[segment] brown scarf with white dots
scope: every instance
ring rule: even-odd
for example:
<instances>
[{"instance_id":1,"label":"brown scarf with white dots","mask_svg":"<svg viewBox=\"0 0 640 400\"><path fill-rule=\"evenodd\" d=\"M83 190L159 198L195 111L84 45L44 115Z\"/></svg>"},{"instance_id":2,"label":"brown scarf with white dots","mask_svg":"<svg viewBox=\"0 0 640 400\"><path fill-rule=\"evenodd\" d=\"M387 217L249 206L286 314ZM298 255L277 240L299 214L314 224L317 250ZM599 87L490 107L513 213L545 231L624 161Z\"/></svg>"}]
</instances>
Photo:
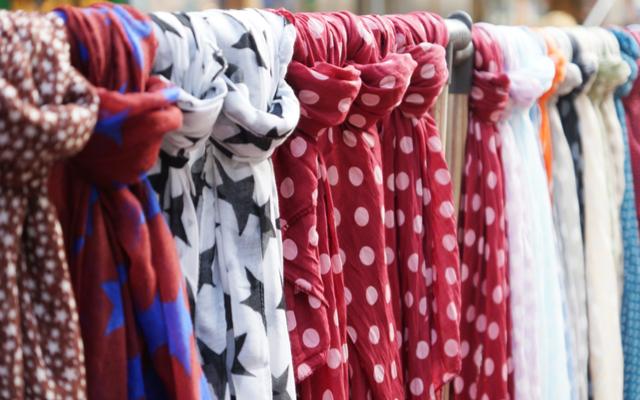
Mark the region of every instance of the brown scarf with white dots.
<instances>
[{"instance_id":1,"label":"brown scarf with white dots","mask_svg":"<svg viewBox=\"0 0 640 400\"><path fill-rule=\"evenodd\" d=\"M80 150L89 138L97 117L98 99L94 90L70 65L69 50L62 21L56 17L20 12L0 11L0 399L42 398L85 398L85 370L76 307L71 287L61 231L55 211L47 199L46 178L51 164Z\"/></svg>"}]
</instances>

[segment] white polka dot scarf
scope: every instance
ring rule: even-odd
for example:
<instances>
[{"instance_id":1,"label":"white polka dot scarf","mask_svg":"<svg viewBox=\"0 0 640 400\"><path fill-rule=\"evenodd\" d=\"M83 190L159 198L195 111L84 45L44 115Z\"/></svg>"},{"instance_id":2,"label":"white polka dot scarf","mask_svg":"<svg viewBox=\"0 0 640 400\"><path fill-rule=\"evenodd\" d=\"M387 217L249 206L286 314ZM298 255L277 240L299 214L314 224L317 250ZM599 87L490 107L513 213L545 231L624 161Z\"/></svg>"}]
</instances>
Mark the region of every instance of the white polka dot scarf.
<instances>
[{"instance_id":1,"label":"white polka dot scarf","mask_svg":"<svg viewBox=\"0 0 640 400\"><path fill-rule=\"evenodd\" d=\"M281 237L277 221L278 205L273 169L269 158L276 147L282 143L294 129L298 121L299 105L292 90L283 79L292 54L295 31L279 16L258 10L228 11L211 11L178 16L180 22L196 32L197 46L207 46L207 39L200 40L201 30L208 30L214 34L227 63L224 79L228 91L222 106L222 113L215 122L202 161L195 162L191 168L196 189L195 202L199 236L199 265L197 286L191 289L197 292L195 324L204 370L216 398L225 399L232 395L239 399L295 399L295 391L283 296L283 269ZM205 29L199 28L199 21L205 21Z\"/></svg>"},{"instance_id":2,"label":"white polka dot scarf","mask_svg":"<svg viewBox=\"0 0 640 400\"><path fill-rule=\"evenodd\" d=\"M76 306L71 286L61 230L54 210L48 199L46 179L53 161L70 156L79 151L89 138L97 116L97 95L86 82L70 65L69 47L62 22L55 17L19 12L13 13L2 11L0 17L0 263L0 347L0 397L9 399L40 398L86 398L85 367Z\"/></svg>"}]
</instances>

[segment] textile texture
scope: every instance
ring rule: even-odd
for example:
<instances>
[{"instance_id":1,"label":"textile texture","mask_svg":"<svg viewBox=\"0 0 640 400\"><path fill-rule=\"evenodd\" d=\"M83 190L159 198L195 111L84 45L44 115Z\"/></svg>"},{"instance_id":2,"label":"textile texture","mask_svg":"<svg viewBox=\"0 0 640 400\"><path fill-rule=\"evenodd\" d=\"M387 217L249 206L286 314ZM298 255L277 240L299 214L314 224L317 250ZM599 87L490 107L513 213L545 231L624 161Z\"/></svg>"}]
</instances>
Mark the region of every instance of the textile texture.
<instances>
[{"instance_id":1,"label":"textile texture","mask_svg":"<svg viewBox=\"0 0 640 400\"><path fill-rule=\"evenodd\" d=\"M88 397L94 399L115 399L163 396L179 399L209 398L198 360L184 284L173 240L160 211L155 195L145 174L155 163L163 137L169 131L177 129L181 124L180 111L171 104L177 99L178 90L149 75L156 45L150 19L131 7L105 4L85 9L63 7L55 12L67 25L74 66L99 88L100 108L98 120L89 143L80 153L68 161L58 164L50 180L52 198L60 215L75 294L78 302L88 376Z\"/></svg>"},{"instance_id":2,"label":"textile texture","mask_svg":"<svg viewBox=\"0 0 640 400\"><path fill-rule=\"evenodd\" d=\"M98 99L95 90L71 66L64 27L57 17L26 13L0 11L0 167L0 262L2 273L0 280L0 339L3 349L0 358L0 397L10 399L49 398L86 399L86 385L84 359L76 302L73 293L61 229L53 206L48 198L46 180L53 162L73 156L87 143L97 117Z\"/></svg>"}]
</instances>

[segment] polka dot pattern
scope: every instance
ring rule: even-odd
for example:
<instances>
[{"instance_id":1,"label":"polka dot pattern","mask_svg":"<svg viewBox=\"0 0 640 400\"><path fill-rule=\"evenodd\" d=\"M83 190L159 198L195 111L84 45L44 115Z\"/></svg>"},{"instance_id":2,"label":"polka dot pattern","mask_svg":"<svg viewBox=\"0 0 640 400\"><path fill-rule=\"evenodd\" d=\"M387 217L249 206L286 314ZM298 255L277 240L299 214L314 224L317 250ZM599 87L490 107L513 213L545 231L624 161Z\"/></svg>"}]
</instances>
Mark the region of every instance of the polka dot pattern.
<instances>
[{"instance_id":1,"label":"polka dot pattern","mask_svg":"<svg viewBox=\"0 0 640 400\"><path fill-rule=\"evenodd\" d=\"M285 281L284 287L292 355L296 371L297 390L300 398L343 399L348 398L348 379L347 358L343 349L347 348L346 304L359 300L344 286L343 265L347 260L346 255L339 247L336 226L342 224L366 227L370 219L369 209L362 207L354 209L348 215L346 207L338 211L331 196L331 186L362 184L363 177L355 170L350 174L343 174L338 165L328 163L322 151L322 143L331 141L329 133L333 132L338 139L334 142L351 149L362 143L351 129L338 129L339 121L344 121L357 93L360 83L356 71L351 68L339 68L326 63L310 68L294 60L289 68L288 81L299 94L304 90L318 94L318 100L308 108L286 146L277 149L273 158L279 192L279 200L282 219L287 223L282 225ZM318 19L312 19L305 24L297 27L324 34L331 31ZM370 291L368 300L373 301L376 294ZM347 97L335 98L335 92ZM361 301L367 301L363 292Z\"/></svg>"},{"instance_id":2,"label":"polka dot pattern","mask_svg":"<svg viewBox=\"0 0 640 400\"><path fill-rule=\"evenodd\" d=\"M21 12L0 14L2 42L0 93L0 239L0 326L0 341L4 349L0 354L0 396L6 398L86 398L84 357L77 310L64 248L63 236L56 212L48 197L46 181L52 162L74 155L87 143L97 118L98 98L94 90L71 66L69 46L62 21L53 16L43 16Z\"/></svg>"},{"instance_id":3,"label":"polka dot pattern","mask_svg":"<svg viewBox=\"0 0 640 400\"><path fill-rule=\"evenodd\" d=\"M496 124L506 105L508 80L501 70L503 54L490 34L484 27L474 26L472 36L476 47L475 70L484 72L474 80L470 100L470 133L467 137L461 211L459 225L460 235L462 298L461 317L461 343L459 347L452 343L445 344L447 352L460 354L462 358L462 371L454 380L454 392L459 399L504 398L514 398L509 389L510 375L503 379L500 370L510 357L511 343L507 335L510 317L508 306L507 269L498 265L504 265L506 256L506 234L504 225L497 222L504 219L505 208L504 191L501 160L499 156L500 142L495 140L497 129Z\"/></svg>"},{"instance_id":4,"label":"polka dot pattern","mask_svg":"<svg viewBox=\"0 0 640 400\"><path fill-rule=\"evenodd\" d=\"M445 342L459 343L460 288L455 215L451 183L438 130L429 112L447 79L447 75L444 49L438 44L438 23L429 22L431 32L423 38L410 29L411 24L424 25L426 21L400 15L394 22L395 29L405 37L402 51L410 55L417 65L403 101L392 115L383 124L383 160L385 191L385 208L389 217L386 226L386 239L389 252L395 257L388 257L392 294L392 302L401 322L401 350L405 355L403 368L406 376L406 399L436 399L435 392L459 370L460 358L457 353L447 354ZM427 47L419 45L423 41L435 42ZM446 245L441 241L446 236Z\"/></svg>"}]
</instances>

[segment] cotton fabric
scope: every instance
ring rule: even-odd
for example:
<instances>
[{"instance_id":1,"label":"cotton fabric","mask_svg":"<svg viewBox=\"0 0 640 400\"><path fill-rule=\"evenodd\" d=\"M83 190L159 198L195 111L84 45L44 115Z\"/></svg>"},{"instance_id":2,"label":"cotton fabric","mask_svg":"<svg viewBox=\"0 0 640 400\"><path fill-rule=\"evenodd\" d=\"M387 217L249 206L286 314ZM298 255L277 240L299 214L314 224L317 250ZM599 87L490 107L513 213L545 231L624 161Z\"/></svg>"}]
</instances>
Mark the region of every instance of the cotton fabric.
<instances>
[{"instance_id":1,"label":"cotton fabric","mask_svg":"<svg viewBox=\"0 0 640 400\"><path fill-rule=\"evenodd\" d=\"M195 163L191 171L203 180L202 193L196 200L201 252L210 252L209 258L203 258L201 277L209 283L201 288L196 303L196 319L201 356L216 398L240 398L263 399L296 397L283 291L283 257L291 254L285 243L284 254L278 222L277 189L270 157L292 132L298 122L299 104L291 88L284 79L293 48L296 31L281 17L265 11L249 9L242 11L213 10L185 15L184 22L204 21L204 30L212 31L228 65L224 77L227 89L221 112L212 129L203 164Z\"/></svg>"},{"instance_id":2,"label":"cotton fabric","mask_svg":"<svg viewBox=\"0 0 640 400\"><path fill-rule=\"evenodd\" d=\"M532 107L537 99L550 88L555 71L553 61L545 56L546 50L541 38L524 28L503 27L499 37L505 56L505 66L511 82L510 97L512 106L507 125L500 128L503 144L503 161L505 165L507 214L509 234L511 301L514 337L513 352L515 375L515 397L522 398L540 388L542 398L557 396L563 398L569 397L569 386L566 350L564 336L556 333L564 331L563 306L560 288L560 264L555 245L551 208L542 161L537 125L531 118ZM526 382L535 382L535 373L530 365L537 356L539 383L529 386L521 384L521 378ZM522 246L529 246L529 258L521 256L512 239L518 240ZM520 199L512 201L510 197L511 187L515 182L518 186ZM521 206L521 219L512 218L511 210ZM520 162L520 174L514 174L511 165ZM511 233L518 230L523 235L519 237ZM531 342L526 338L532 334L536 336ZM530 269L522 271L528 263Z\"/></svg>"},{"instance_id":3,"label":"cotton fabric","mask_svg":"<svg viewBox=\"0 0 640 400\"><path fill-rule=\"evenodd\" d=\"M460 355L459 322L460 318L459 267L457 244L453 250L444 247L438 239L448 235L456 236L456 229L450 176L444 157L438 129L430 112L448 77L443 45L447 39L444 22L438 17L427 13L415 13L401 16L379 17L367 25L378 27L373 32L380 44L388 43L391 51L411 54L416 66L402 103L383 121L380 133L382 137L383 171L385 186L386 261L389 267L391 290L399 336L404 340L401 349L406 376L405 391L408 398L435 398L443 384L451 380L460 369Z\"/></svg>"},{"instance_id":4,"label":"cotton fabric","mask_svg":"<svg viewBox=\"0 0 640 400\"><path fill-rule=\"evenodd\" d=\"M574 100L577 113L584 162L585 236L585 259L588 300L589 330L589 365L594 399L614 399L622 397L623 368L616 266L612 240L609 200L608 187L604 150L606 143L595 107L586 92L581 92ZM588 62L596 64L595 48L589 47L598 41L591 32L584 30L576 30L574 34L580 44L584 59ZM597 76L593 76L582 88L586 91L590 91Z\"/></svg>"},{"instance_id":5,"label":"cotton fabric","mask_svg":"<svg viewBox=\"0 0 640 400\"><path fill-rule=\"evenodd\" d=\"M54 16L45 16L33 13L0 11L1 48L0 65L0 210L0 263L2 270L0 281L0 311L2 354L0 358L0 397L14 399L37 398L86 398L85 366L76 303L73 294L60 226L53 206L48 198L46 179L54 162L74 155L86 144L97 117L98 98L95 90L72 68L63 23Z\"/></svg>"},{"instance_id":6,"label":"cotton fabric","mask_svg":"<svg viewBox=\"0 0 640 400\"><path fill-rule=\"evenodd\" d=\"M622 101L629 94L638 75L638 68L637 61L640 56L640 48L632 36L623 30L613 29L612 32L616 37L620 46L621 56L630 68L630 72L628 80L618 87L615 93L615 103L617 115L622 129L622 137L624 148L624 195L620 213L621 214L622 236L624 248L624 281L622 302L621 323L622 342L624 354L624 399L631 399L640 396L640 386L637 378L639 373L637 364L638 356L638 326L637 317L638 279L637 275L640 268L640 239L635 198L628 132L629 120Z\"/></svg>"},{"instance_id":7,"label":"cotton fabric","mask_svg":"<svg viewBox=\"0 0 640 400\"><path fill-rule=\"evenodd\" d=\"M461 343L462 369L460 375L455 378L453 387L456 399L496 398L500 399L512 397L513 364L509 363L511 343L508 333L510 327L508 275L508 259L505 217L504 177L501 156L501 140L496 125L502 118L507 105L509 90L509 79L503 70L503 55L494 35L485 24L474 24L472 35L475 52L474 68L470 102L469 131L466 143L460 218L459 222L460 232L462 300L461 317ZM455 237L444 236L441 240L443 246L451 247Z\"/></svg>"},{"instance_id":8,"label":"cotton fabric","mask_svg":"<svg viewBox=\"0 0 640 400\"><path fill-rule=\"evenodd\" d=\"M339 38L342 32L331 26L320 15L296 14L280 11L295 26L297 33L294 58L288 69L287 79L301 102L301 116L297 128L285 144L277 149L273 158L277 181L284 243L297 251L285 257L284 270L285 281L284 288L287 310L287 319L299 399L326 398L349 399L347 324L344 284L343 261L336 229L335 209L327 172L327 162L322 151L323 143L338 132L348 116L349 106L355 100L362 84L359 71L353 67L344 65L344 58L337 53L329 51L327 44L333 34ZM365 223L369 214L361 211L354 222Z\"/></svg>"},{"instance_id":9,"label":"cotton fabric","mask_svg":"<svg viewBox=\"0 0 640 400\"><path fill-rule=\"evenodd\" d=\"M156 44L149 18L129 6L105 4L83 9L64 7L55 12L66 23L74 66L99 88L100 105L99 118L87 146L69 161L57 165L49 183L53 201L60 216L79 313L85 350L89 399L115 399L166 396L177 399L210 398L198 361L186 293L174 244L145 173L155 163L164 134L181 126L181 113L173 105L179 92L156 77L149 77Z\"/></svg>"},{"instance_id":10,"label":"cotton fabric","mask_svg":"<svg viewBox=\"0 0 640 400\"><path fill-rule=\"evenodd\" d=\"M628 133L629 145L632 167L633 176L634 180L633 183L636 200L636 210L640 213L640 183L640 124L636 118L629 118ZM636 115L640 110L640 81L636 80L633 85L630 94L624 98L623 102L628 115ZM633 26L628 30L636 42L640 42L640 30ZM640 215L639 213L639 222L640 220Z\"/></svg>"},{"instance_id":11,"label":"cotton fabric","mask_svg":"<svg viewBox=\"0 0 640 400\"><path fill-rule=\"evenodd\" d=\"M559 29L549 28L544 31L556 42L560 56L567 60L561 73L562 77L555 93L549 99L549 117L553 150L553 191L552 204L558 250L560 254L562 267L561 281L565 304L563 310L565 321L565 336L567 344L568 369L571 386L571 399L588 399L588 327L585 279L584 250L580 219L580 210L575 171L570 146L563 127L558 108L559 96L565 96L582 83L582 77L578 66L572 62L573 50L569 36Z\"/></svg>"}]
</instances>

